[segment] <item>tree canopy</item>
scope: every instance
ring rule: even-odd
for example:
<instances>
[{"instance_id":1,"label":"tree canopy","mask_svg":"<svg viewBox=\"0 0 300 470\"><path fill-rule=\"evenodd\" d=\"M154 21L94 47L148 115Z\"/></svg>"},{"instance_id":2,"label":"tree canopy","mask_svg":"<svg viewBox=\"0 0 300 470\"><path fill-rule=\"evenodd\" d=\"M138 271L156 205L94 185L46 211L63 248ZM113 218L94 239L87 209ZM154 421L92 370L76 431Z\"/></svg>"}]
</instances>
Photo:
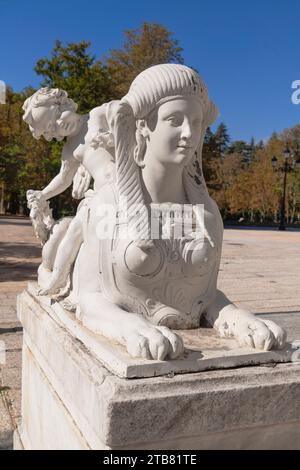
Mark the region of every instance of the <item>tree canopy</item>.
<instances>
[{"instance_id":1,"label":"tree canopy","mask_svg":"<svg viewBox=\"0 0 300 470\"><path fill-rule=\"evenodd\" d=\"M104 62L112 79L113 87L120 98L127 93L130 84L138 73L151 66L163 63L183 63L182 50L177 40L173 37L172 33L163 26L159 24L144 22L140 29L131 29L124 32L125 39L121 49L111 49L109 56L105 57Z\"/></svg>"},{"instance_id":2,"label":"tree canopy","mask_svg":"<svg viewBox=\"0 0 300 470\"><path fill-rule=\"evenodd\" d=\"M110 77L106 67L89 52L90 42L84 41L77 43L70 43L64 47L60 41L56 41L54 49L52 50L50 58L41 58L37 63L35 67L36 74L43 76L43 80L40 86L48 86L54 88L60 88L66 91L78 105L78 110L83 113L87 112L96 106L113 99L115 95Z\"/></svg>"},{"instance_id":3,"label":"tree canopy","mask_svg":"<svg viewBox=\"0 0 300 470\"><path fill-rule=\"evenodd\" d=\"M172 33L163 26L155 23L143 23L139 29L125 30L124 35L124 42L120 49L112 49L106 57L97 60L90 50L91 42L85 41L63 45L60 40L56 42L49 56L38 60L35 68L36 72L41 78L41 86L57 87L66 90L71 98L79 105L79 113L85 113L105 102L121 97L126 93L131 82L138 73L152 65L169 62L183 63L182 49ZM238 220L242 218L246 221L255 223L278 222L280 203L282 196L282 172L272 170L271 159L276 155L279 169L283 164L282 152L287 143L296 157L300 159L300 125L272 134L267 142L243 141L232 141L225 123L220 123L214 132L208 127L204 142L202 158L204 175L211 195L215 198L221 210L224 220ZM26 210L26 190L30 188L37 189L43 188L59 170L60 164L61 142L35 141L22 119L22 103L36 90L26 87L20 94L7 87L6 104L0 104L0 212L21 212ZM296 170L288 175L287 196L287 215L290 223L300 222L300 170ZM57 207L61 206L67 211L74 212L74 202L71 198L69 191L54 201Z\"/></svg>"}]
</instances>

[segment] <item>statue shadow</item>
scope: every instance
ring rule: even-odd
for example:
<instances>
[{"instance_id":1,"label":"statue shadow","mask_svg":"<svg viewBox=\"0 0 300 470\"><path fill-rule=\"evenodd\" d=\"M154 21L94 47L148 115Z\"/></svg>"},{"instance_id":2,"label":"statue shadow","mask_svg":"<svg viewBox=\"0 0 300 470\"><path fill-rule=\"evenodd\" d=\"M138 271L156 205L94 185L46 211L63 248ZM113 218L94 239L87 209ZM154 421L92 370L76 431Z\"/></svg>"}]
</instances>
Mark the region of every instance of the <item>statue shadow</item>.
<instances>
[{"instance_id":1,"label":"statue shadow","mask_svg":"<svg viewBox=\"0 0 300 470\"><path fill-rule=\"evenodd\" d=\"M21 259L40 258L41 256L42 247L35 244L25 243L18 243L0 242L0 258L5 259L9 258L12 259ZM2 266L2 261L1 264Z\"/></svg>"},{"instance_id":2,"label":"statue shadow","mask_svg":"<svg viewBox=\"0 0 300 470\"><path fill-rule=\"evenodd\" d=\"M36 280L37 276L37 270L41 261L41 247L35 244L27 243L18 243L0 242L0 282L15 282L31 280Z\"/></svg>"},{"instance_id":3,"label":"statue shadow","mask_svg":"<svg viewBox=\"0 0 300 470\"><path fill-rule=\"evenodd\" d=\"M27 226L30 227L31 225L31 223L29 219L22 219L6 217L4 218L0 217L0 226L3 225L11 225L27 227Z\"/></svg>"},{"instance_id":4,"label":"statue shadow","mask_svg":"<svg viewBox=\"0 0 300 470\"><path fill-rule=\"evenodd\" d=\"M1 260L0 273L0 282L8 282L13 281L11 282L28 281L33 281L37 279L37 270L39 266L40 262L32 263L33 262L25 263L15 262L5 261Z\"/></svg>"}]
</instances>

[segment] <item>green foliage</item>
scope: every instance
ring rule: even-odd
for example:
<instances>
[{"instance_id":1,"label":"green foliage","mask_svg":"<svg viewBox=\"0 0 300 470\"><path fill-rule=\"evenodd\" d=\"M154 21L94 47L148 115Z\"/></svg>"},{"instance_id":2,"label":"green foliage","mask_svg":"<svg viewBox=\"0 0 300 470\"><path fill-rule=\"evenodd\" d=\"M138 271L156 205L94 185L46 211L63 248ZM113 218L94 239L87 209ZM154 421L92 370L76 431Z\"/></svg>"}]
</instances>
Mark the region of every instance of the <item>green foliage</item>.
<instances>
[{"instance_id":1,"label":"green foliage","mask_svg":"<svg viewBox=\"0 0 300 470\"><path fill-rule=\"evenodd\" d=\"M0 174L1 198L0 205L2 211L9 210L15 212L19 210L20 206L26 208L26 200L25 195L27 189L31 188L41 189L49 182L49 178L53 177L58 171L60 164L60 159L51 153L51 148L45 140L41 139L37 141L32 137L27 125L22 121L22 105L24 101L35 90L27 89L22 93L15 93L9 88L8 98L6 104L0 106Z\"/></svg>"},{"instance_id":2,"label":"green foliage","mask_svg":"<svg viewBox=\"0 0 300 470\"><path fill-rule=\"evenodd\" d=\"M220 123L214 135L215 143L217 151L221 157L224 157L226 153L228 150L228 145L230 141L230 138L228 132L227 127L224 123Z\"/></svg>"},{"instance_id":3,"label":"green foliage","mask_svg":"<svg viewBox=\"0 0 300 470\"><path fill-rule=\"evenodd\" d=\"M85 113L98 106L114 98L114 94L111 81L106 67L103 66L100 61L96 61L94 56L89 53L90 42L84 41L77 43L69 43L65 48L60 41L56 41L54 49L52 51L50 59L44 58L38 60L35 69L36 73L44 78L41 86L48 86L54 88L60 88L66 91L69 95L78 105L79 112Z\"/></svg>"},{"instance_id":4,"label":"green foliage","mask_svg":"<svg viewBox=\"0 0 300 470\"><path fill-rule=\"evenodd\" d=\"M214 133L208 128L204 141L202 157L204 175L210 192L218 204L225 220L243 218L248 222L278 222L280 201L282 197L282 172L272 170L271 157L276 156L280 168L283 164L282 152L287 142L295 157L300 159L300 125L285 130L281 133L273 133L268 142L259 142L231 141L226 125L221 123ZM67 91L69 95L79 106L79 112L84 113L103 103L123 96L136 75L147 67L160 63L171 62L183 63L182 50L172 35L164 26L157 24L143 23L140 29L126 30L123 48L111 50L109 55L101 62L89 53L90 42L84 41L64 45L57 40L49 57L44 57L37 62L35 70L42 78L42 86L58 87ZM43 138L37 141L33 139L27 125L22 120L22 104L35 90L27 87L20 93L16 93L8 87L6 104L0 106L0 211L20 212L26 208L26 189L43 189L60 170L62 142L46 142ZM300 222L300 169L288 174L286 214L290 223ZM56 216L66 214L74 214L77 203L72 199L70 189L52 201Z\"/></svg>"},{"instance_id":5,"label":"green foliage","mask_svg":"<svg viewBox=\"0 0 300 470\"><path fill-rule=\"evenodd\" d=\"M227 150L227 154L232 154L236 153L242 156L242 162L248 164L253 161L255 154L255 146L253 138L252 141L248 143L244 141L233 141L230 145Z\"/></svg>"},{"instance_id":6,"label":"green foliage","mask_svg":"<svg viewBox=\"0 0 300 470\"><path fill-rule=\"evenodd\" d=\"M183 63L183 58L181 55L182 49L179 45L177 40L172 37L172 33L163 26L159 24L144 22L140 29L133 29L124 31L125 39L122 49L110 49L110 55L105 58L105 64L112 80L114 90L119 98L123 96L127 93L129 86L137 74L138 74L146 68L158 64L171 62L178 63Z\"/></svg>"}]
</instances>

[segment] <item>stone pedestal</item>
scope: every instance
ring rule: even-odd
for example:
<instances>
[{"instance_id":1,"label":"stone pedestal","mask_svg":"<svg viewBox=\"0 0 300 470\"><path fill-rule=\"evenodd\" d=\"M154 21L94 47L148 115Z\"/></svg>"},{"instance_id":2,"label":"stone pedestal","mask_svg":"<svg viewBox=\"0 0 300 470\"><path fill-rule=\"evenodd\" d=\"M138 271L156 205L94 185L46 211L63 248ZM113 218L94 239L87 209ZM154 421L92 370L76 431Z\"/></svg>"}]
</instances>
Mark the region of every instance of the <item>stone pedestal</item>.
<instances>
[{"instance_id":1,"label":"stone pedestal","mask_svg":"<svg viewBox=\"0 0 300 470\"><path fill-rule=\"evenodd\" d=\"M279 364L273 362L291 359L290 350L268 356L263 353L250 361L269 363L256 366L207 371L208 361L201 372L188 373L179 361L170 361L165 364L153 360L145 368L142 361L130 361L121 347L112 354L107 344L84 329L58 305L50 305L48 300L35 297L32 287L18 297L18 315L24 327L22 393L22 423L15 439L15 449L236 449L294 449L300 447L300 364L291 362ZM195 349L186 353L195 371L195 364L206 358L209 353ZM230 360L222 367L233 367L232 355L229 351ZM109 371L108 362L113 363ZM212 362L210 368L216 367ZM138 377L144 373L146 377Z\"/></svg>"}]
</instances>

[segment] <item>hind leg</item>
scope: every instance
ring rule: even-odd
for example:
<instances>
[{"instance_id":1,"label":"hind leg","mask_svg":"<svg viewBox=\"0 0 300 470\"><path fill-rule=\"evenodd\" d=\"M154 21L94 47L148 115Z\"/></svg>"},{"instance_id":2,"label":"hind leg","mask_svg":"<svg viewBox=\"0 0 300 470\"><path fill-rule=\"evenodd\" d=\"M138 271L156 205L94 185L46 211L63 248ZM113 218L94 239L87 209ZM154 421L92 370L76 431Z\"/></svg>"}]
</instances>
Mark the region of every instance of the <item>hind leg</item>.
<instances>
[{"instance_id":1,"label":"hind leg","mask_svg":"<svg viewBox=\"0 0 300 470\"><path fill-rule=\"evenodd\" d=\"M52 272L50 275L48 280L40 290L38 295L48 295L55 294L62 288L66 286L69 274L70 274L72 266L75 260L83 240L82 222L79 213L72 219L72 220L58 246L56 254Z\"/></svg>"},{"instance_id":2,"label":"hind leg","mask_svg":"<svg viewBox=\"0 0 300 470\"><path fill-rule=\"evenodd\" d=\"M50 236L48 240L43 247L42 254L42 262L38 270L38 283L40 287L44 287L49 281L53 268L58 248L72 220L69 216L56 222L51 231Z\"/></svg>"}]
</instances>

